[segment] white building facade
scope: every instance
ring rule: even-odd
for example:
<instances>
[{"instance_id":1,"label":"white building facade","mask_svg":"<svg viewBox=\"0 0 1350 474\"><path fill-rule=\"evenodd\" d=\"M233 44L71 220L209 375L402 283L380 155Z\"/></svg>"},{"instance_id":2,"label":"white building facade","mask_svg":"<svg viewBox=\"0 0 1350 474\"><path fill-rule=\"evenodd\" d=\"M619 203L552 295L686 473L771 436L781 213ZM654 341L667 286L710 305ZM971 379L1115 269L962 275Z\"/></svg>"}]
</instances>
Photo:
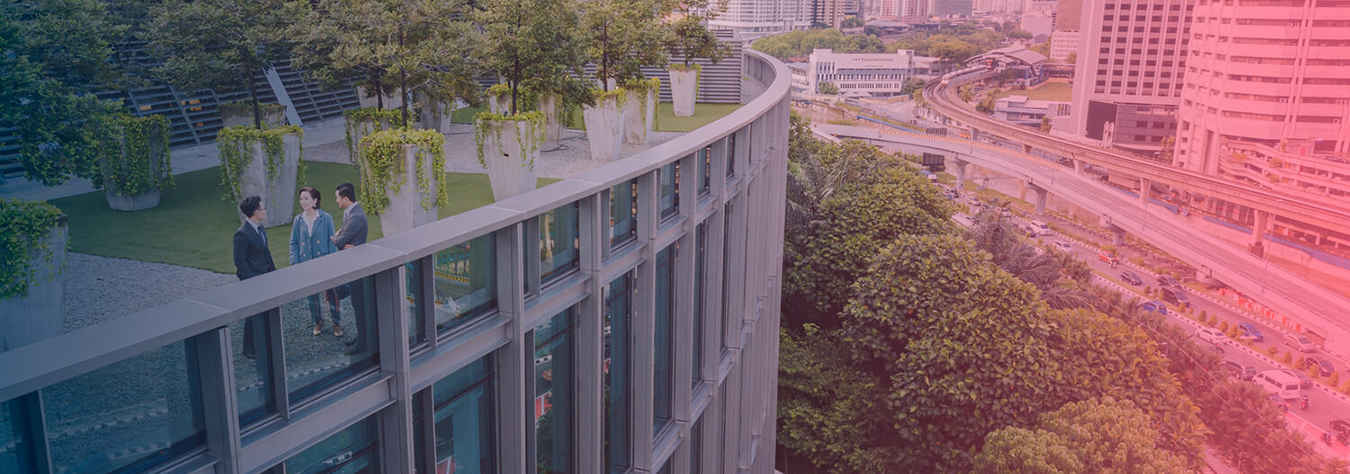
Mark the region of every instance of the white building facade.
<instances>
[{"instance_id":1,"label":"white building facade","mask_svg":"<svg viewBox=\"0 0 1350 474\"><path fill-rule=\"evenodd\" d=\"M916 62L913 50L900 50L893 54L853 54L835 53L829 49L815 49L809 57L807 76L808 87L812 91L818 91L821 84L828 83L835 85L843 96L886 96L899 95L903 89L905 81L913 76Z\"/></svg>"},{"instance_id":2,"label":"white building facade","mask_svg":"<svg viewBox=\"0 0 1350 474\"><path fill-rule=\"evenodd\" d=\"M809 28L813 19L814 5L810 0L729 0L725 11L716 18L709 21L710 28L732 30L738 32L741 38L749 41L760 37Z\"/></svg>"}]
</instances>

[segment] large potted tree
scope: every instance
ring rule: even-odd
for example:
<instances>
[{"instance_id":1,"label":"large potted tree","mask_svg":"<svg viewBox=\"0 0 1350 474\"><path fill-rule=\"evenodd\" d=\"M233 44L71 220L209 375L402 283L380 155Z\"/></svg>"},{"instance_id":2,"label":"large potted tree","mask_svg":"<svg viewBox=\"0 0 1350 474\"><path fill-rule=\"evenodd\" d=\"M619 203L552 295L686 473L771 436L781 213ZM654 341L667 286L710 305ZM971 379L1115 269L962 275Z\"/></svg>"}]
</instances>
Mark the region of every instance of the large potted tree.
<instances>
[{"instance_id":1,"label":"large potted tree","mask_svg":"<svg viewBox=\"0 0 1350 474\"><path fill-rule=\"evenodd\" d=\"M44 202L28 202L3 197L0 201L0 314L6 315L0 321L0 353L63 333L64 295L61 274L64 269L67 237L66 219L59 209Z\"/></svg>"},{"instance_id":2,"label":"large potted tree","mask_svg":"<svg viewBox=\"0 0 1350 474\"><path fill-rule=\"evenodd\" d=\"M582 10L581 26L586 35L587 59L594 65L599 91L594 96L596 103L590 110L584 110L588 139L591 143L592 159L607 161L618 158L624 136L625 117L631 111L636 116L633 123L639 124L644 143L650 124L640 109L647 101L629 104L630 92L614 91L611 85L641 79L641 67L665 62L665 29L660 27L659 21L668 11L667 3L656 0L595 0L585 4ZM611 106L619 112L609 112Z\"/></svg>"},{"instance_id":3,"label":"large potted tree","mask_svg":"<svg viewBox=\"0 0 1350 474\"><path fill-rule=\"evenodd\" d=\"M679 4L678 9L680 14L677 19L667 22L670 33L668 46L672 59L681 61L670 64L668 70L674 116L687 117L694 115L702 68L695 60L702 57L716 65L731 49L719 40L706 26L708 21L725 11L727 2L723 0L715 4L707 0L688 0Z\"/></svg>"},{"instance_id":4,"label":"large potted tree","mask_svg":"<svg viewBox=\"0 0 1350 474\"><path fill-rule=\"evenodd\" d=\"M247 108L251 110L252 120L247 124L221 128L216 137L220 154L222 183L226 188L227 198L234 201L253 195L260 196L270 212L263 225L271 227L290 223L298 181L301 177L302 130L298 127L267 123L253 75L272 67L272 63L287 56L290 42L285 33L287 27L301 20L309 6L303 0L201 0L187 3L167 2L154 7L152 28L146 29L152 48L165 61L154 71L183 90L213 89L219 93L243 89L248 93Z\"/></svg>"},{"instance_id":5,"label":"large potted tree","mask_svg":"<svg viewBox=\"0 0 1350 474\"><path fill-rule=\"evenodd\" d=\"M103 149L100 164L102 179L94 181L95 187L104 187L106 199L110 208L121 211L135 211L153 208L159 206L161 189L173 183L168 145L170 132L168 120L161 116L137 117L124 114L104 128Z\"/></svg>"}]
</instances>

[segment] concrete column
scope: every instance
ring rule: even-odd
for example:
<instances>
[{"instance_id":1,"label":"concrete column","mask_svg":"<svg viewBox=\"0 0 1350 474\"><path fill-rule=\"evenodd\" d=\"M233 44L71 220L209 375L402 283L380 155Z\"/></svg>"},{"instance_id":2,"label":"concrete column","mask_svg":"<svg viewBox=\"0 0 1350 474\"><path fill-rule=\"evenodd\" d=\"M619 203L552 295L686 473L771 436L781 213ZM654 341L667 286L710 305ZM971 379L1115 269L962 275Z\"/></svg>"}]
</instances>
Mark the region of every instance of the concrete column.
<instances>
[{"instance_id":1,"label":"concrete column","mask_svg":"<svg viewBox=\"0 0 1350 474\"><path fill-rule=\"evenodd\" d=\"M971 140L974 141L978 141L979 133L980 133L978 128L972 126L971 129Z\"/></svg>"},{"instance_id":2,"label":"concrete column","mask_svg":"<svg viewBox=\"0 0 1350 474\"><path fill-rule=\"evenodd\" d=\"M1028 144L1024 144L1023 147L1023 151L1024 153L1029 155L1031 154L1033 149L1032 145Z\"/></svg>"},{"instance_id":3,"label":"concrete column","mask_svg":"<svg viewBox=\"0 0 1350 474\"><path fill-rule=\"evenodd\" d=\"M1259 245L1263 245L1264 239L1264 235L1267 231L1269 227L1270 213L1265 211L1255 210L1255 224L1253 228L1251 244L1254 246Z\"/></svg>"},{"instance_id":4,"label":"concrete column","mask_svg":"<svg viewBox=\"0 0 1350 474\"><path fill-rule=\"evenodd\" d=\"M953 158L950 160L954 166L954 170L956 175L956 188L959 190L964 190L965 179L968 162Z\"/></svg>"},{"instance_id":5,"label":"concrete column","mask_svg":"<svg viewBox=\"0 0 1350 474\"><path fill-rule=\"evenodd\" d=\"M1074 171L1080 174L1084 173L1086 165L1082 160L1076 159L1073 160L1074 166Z\"/></svg>"},{"instance_id":6,"label":"concrete column","mask_svg":"<svg viewBox=\"0 0 1350 474\"><path fill-rule=\"evenodd\" d=\"M1112 245L1120 246L1125 244L1126 231L1122 228L1115 226L1109 227L1112 232L1113 236L1112 241Z\"/></svg>"},{"instance_id":7,"label":"concrete column","mask_svg":"<svg viewBox=\"0 0 1350 474\"><path fill-rule=\"evenodd\" d=\"M1027 183L1026 188L1035 192L1036 199L1035 200L1035 212L1039 215L1044 215L1049 191L1033 184Z\"/></svg>"},{"instance_id":8,"label":"concrete column","mask_svg":"<svg viewBox=\"0 0 1350 474\"><path fill-rule=\"evenodd\" d=\"M1145 178L1140 178L1139 183L1140 187L1139 192L1139 197L1141 204L1147 205L1151 194L1151 181Z\"/></svg>"}]
</instances>

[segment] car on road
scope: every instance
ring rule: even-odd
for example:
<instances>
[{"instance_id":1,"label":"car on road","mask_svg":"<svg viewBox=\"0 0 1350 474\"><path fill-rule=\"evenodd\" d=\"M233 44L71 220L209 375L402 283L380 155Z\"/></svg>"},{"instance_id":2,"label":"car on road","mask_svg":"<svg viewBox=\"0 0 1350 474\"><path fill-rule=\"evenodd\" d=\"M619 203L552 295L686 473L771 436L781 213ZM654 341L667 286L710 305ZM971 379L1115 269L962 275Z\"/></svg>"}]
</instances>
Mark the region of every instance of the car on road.
<instances>
[{"instance_id":1,"label":"car on road","mask_svg":"<svg viewBox=\"0 0 1350 474\"><path fill-rule=\"evenodd\" d=\"M1264 340L1263 334L1251 323L1239 323L1237 326L1242 333L1242 337L1246 339L1250 339L1254 342L1263 342Z\"/></svg>"},{"instance_id":2,"label":"car on road","mask_svg":"<svg viewBox=\"0 0 1350 474\"><path fill-rule=\"evenodd\" d=\"M1228 341L1226 335L1220 330L1213 328L1202 328L1195 333L1195 335L1198 339L1215 344L1224 344Z\"/></svg>"},{"instance_id":3,"label":"car on road","mask_svg":"<svg viewBox=\"0 0 1350 474\"><path fill-rule=\"evenodd\" d=\"M1299 386L1302 389L1311 388L1313 384L1313 381L1311 377L1301 371L1297 371L1288 369L1282 369L1280 370L1294 377L1298 380Z\"/></svg>"},{"instance_id":4,"label":"car on road","mask_svg":"<svg viewBox=\"0 0 1350 474\"><path fill-rule=\"evenodd\" d=\"M1317 372L1316 376L1328 376L1335 371L1335 367L1329 359L1324 357L1309 356L1305 358L1309 365L1316 368Z\"/></svg>"},{"instance_id":5,"label":"car on road","mask_svg":"<svg viewBox=\"0 0 1350 474\"><path fill-rule=\"evenodd\" d=\"M1252 366L1246 366L1238 362L1231 359L1224 359L1220 364L1220 366L1229 372L1229 375L1244 381L1252 381L1257 372L1256 368Z\"/></svg>"},{"instance_id":6,"label":"car on road","mask_svg":"<svg viewBox=\"0 0 1350 474\"><path fill-rule=\"evenodd\" d=\"M1154 313L1166 316L1168 312L1166 305L1159 301L1150 301L1142 303L1139 307L1141 311Z\"/></svg>"},{"instance_id":7,"label":"car on road","mask_svg":"<svg viewBox=\"0 0 1350 474\"><path fill-rule=\"evenodd\" d=\"M1057 250L1064 252L1072 252L1072 246L1067 242L1057 241L1052 243L1052 247Z\"/></svg>"},{"instance_id":8,"label":"car on road","mask_svg":"<svg viewBox=\"0 0 1350 474\"><path fill-rule=\"evenodd\" d=\"M1025 234L1028 238L1034 238L1038 236L1034 228L1030 224L1025 226L1019 227Z\"/></svg>"},{"instance_id":9,"label":"car on road","mask_svg":"<svg viewBox=\"0 0 1350 474\"><path fill-rule=\"evenodd\" d=\"M1120 274L1120 278L1127 283L1136 286L1142 285L1143 283L1142 279L1138 275L1131 271L1124 271Z\"/></svg>"},{"instance_id":10,"label":"car on road","mask_svg":"<svg viewBox=\"0 0 1350 474\"><path fill-rule=\"evenodd\" d=\"M1340 433L1350 433L1350 420L1342 419L1332 419L1329 423L1330 430Z\"/></svg>"},{"instance_id":11,"label":"car on road","mask_svg":"<svg viewBox=\"0 0 1350 474\"><path fill-rule=\"evenodd\" d=\"M1107 263L1113 266L1119 263L1119 258L1112 252L1102 251L1098 253L1099 260Z\"/></svg>"},{"instance_id":12,"label":"car on road","mask_svg":"<svg viewBox=\"0 0 1350 474\"><path fill-rule=\"evenodd\" d=\"M1289 404L1283 399L1277 395L1272 394L1268 396L1268 399L1273 406L1282 411L1289 411Z\"/></svg>"},{"instance_id":13,"label":"car on road","mask_svg":"<svg viewBox=\"0 0 1350 474\"><path fill-rule=\"evenodd\" d=\"M1047 224L1043 222L1039 221L1032 221L1031 225L1036 233L1039 235L1046 236L1053 235L1053 232Z\"/></svg>"},{"instance_id":14,"label":"car on road","mask_svg":"<svg viewBox=\"0 0 1350 474\"><path fill-rule=\"evenodd\" d=\"M978 212L983 208L984 204L976 196L971 196L968 201L970 207L973 213Z\"/></svg>"},{"instance_id":15,"label":"car on road","mask_svg":"<svg viewBox=\"0 0 1350 474\"><path fill-rule=\"evenodd\" d=\"M1302 352L1312 352L1316 349L1314 344L1305 337L1299 334L1291 333L1285 335L1283 342L1284 345L1294 348Z\"/></svg>"},{"instance_id":16,"label":"car on road","mask_svg":"<svg viewBox=\"0 0 1350 474\"><path fill-rule=\"evenodd\" d=\"M1160 288L1175 288L1180 289L1181 285L1179 281L1175 278L1171 276L1167 275L1158 275L1157 282Z\"/></svg>"},{"instance_id":17,"label":"car on road","mask_svg":"<svg viewBox=\"0 0 1350 474\"><path fill-rule=\"evenodd\" d=\"M1180 307L1185 308L1189 307L1191 303L1187 294L1182 290L1174 288L1162 288L1161 291L1163 301L1174 304Z\"/></svg>"}]
</instances>

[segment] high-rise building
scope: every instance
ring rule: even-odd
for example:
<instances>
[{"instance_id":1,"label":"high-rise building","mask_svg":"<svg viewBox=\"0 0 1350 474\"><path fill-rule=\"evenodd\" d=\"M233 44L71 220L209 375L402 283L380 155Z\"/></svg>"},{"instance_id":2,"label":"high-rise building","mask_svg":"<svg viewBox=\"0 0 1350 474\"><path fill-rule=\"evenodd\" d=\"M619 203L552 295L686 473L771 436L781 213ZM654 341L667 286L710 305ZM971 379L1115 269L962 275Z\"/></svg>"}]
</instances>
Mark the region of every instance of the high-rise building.
<instances>
[{"instance_id":1,"label":"high-rise building","mask_svg":"<svg viewBox=\"0 0 1350 474\"><path fill-rule=\"evenodd\" d=\"M1021 12L1024 8L1024 0L974 0L973 5L973 10L992 13L1006 13Z\"/></svg>"},{"instance_id":2,"label":"high-rise building","mask_svg":"<svg viewBox=\"0 0 1350 474\"><path fill-rule=\"evenodd\" d=\"M900 17L905 20L910 21L919 21L926 20L930 13L930 0L900 0Z\"/></svg>"},{"instance_id":3,"label":"high-rise building","mask_svg":"<svg viewBox=\"0 0 1350 474\"><path fill-rule=\"evenodd\" d=\"M1079 43L1079 31L1075 30L1068 30L1058 29L1053 32L1051 40L1051 49L1049 57L1053 61L1061 63L1071 62L1070 57L1077 54Z\"/></svg>"},{"instance_id":4,"label":"high-rise building","mask_svg":"<svg viewBox=\"0 0 1350 474\"><path fill-rule=\"evenodd\" d=\"M1208 3L1197 6L1180 109L1174 164L1188 169L1232 177L1258 186L1277 189L1305 199L1350 199L1350 4L1311 6L1330 2L1278 2L1280 6Z\"/></svg>"},{"instance_id":5,"label":"high-rise building","mask_svg":"<svg viewBox=\"0 0 1350 474\"><path fill-rule=\"evenodd\" d=\"M810 27L814 13L812 0L729 0L726 10L716 18L709 21L710 28L732 30L737 31L742 39L749 40L764 36Z\"/></svg>"},{"instance_id":6,"label":"high-rise building","mask_svg":"<svg viewBox=\"0 0 1350 474\"><path fill-rule=\"evenodd\" d=\"M1054 31L1051 40L1051 50L1050 59L1056 62L1070 62L1068 57L1078 52L1082 7L1082 0L1058 0L1055 6L1056 11Z\"/></svg>"},{"instance_id":7,"label":"high-rise building","mask_svg":"<svg viewBox=\"0 0 1350 474\"><path fill-rule=\"evenodd\" d=\"M1091 1L1083 3L1080 19L1079 45L1074 74L1073 101L1073 131L1104 143L1146 155L1160 154L1163 139L1175 133L1177 107L1180 101L1194 0L1121 0L1117 1Z\"/></svg>"},{"instance_id":8,"label":"high-rise building","mask_svg":"<svg viewBox=\"0 0 1350 474\"><path fill-rule=\"evenodd\" d=\"M966 17L972 16L973 4L972 0L932 0L930 7L931 14L941 17L961 16Z\"/></svg>"}]
</instances>

